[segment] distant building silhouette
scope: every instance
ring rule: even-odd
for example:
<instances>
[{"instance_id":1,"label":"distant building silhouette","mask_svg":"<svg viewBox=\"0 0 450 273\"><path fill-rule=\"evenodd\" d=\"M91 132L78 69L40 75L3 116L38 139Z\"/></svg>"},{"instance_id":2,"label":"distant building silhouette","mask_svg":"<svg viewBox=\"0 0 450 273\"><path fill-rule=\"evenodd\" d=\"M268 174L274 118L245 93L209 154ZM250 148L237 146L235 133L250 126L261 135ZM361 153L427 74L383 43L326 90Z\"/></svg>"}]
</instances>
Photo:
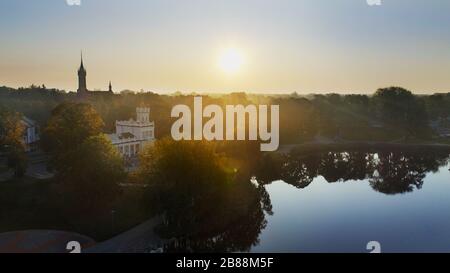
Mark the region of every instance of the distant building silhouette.
<instances>
[{"instance_id":1,"label":"distant building silhouette","mask_svg":"<svg viewBox=\"0 0 450 273\"><path fill-rule=\"evenodd\" d=\"M81 63L80 67L78 71L78 80L79 86L77 92L80 95L82 95L88 92L87 88L86 79L87 73L83 63L83 57L81 54Z\"/></svg>"},{"instance_id":2,"label":"distant building silhouette","mask_svg":"<svg viewBox=\"0 0 450 273\"><path fill-rule=\"evenodd\" d=\"M107 94L113 94L113 91L111 81L109 82L109 86L108 91L89 91L87 87L87 72L84 66L83 57L82 53L81 56L81 62L80 66L78 70L78 87L77 92L78 96L83 97L85 97L89 95L100 94L102 95Z\"/></svg>"}]
</instances>

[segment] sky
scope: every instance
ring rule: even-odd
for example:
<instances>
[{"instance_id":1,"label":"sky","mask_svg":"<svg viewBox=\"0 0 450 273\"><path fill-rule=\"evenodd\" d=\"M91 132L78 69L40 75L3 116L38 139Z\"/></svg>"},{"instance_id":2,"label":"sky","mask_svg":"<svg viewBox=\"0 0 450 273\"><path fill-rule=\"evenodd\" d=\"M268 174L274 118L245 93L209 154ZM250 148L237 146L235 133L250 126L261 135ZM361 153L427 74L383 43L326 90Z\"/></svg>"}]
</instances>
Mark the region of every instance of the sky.
<instances>
[{"instance_id":1,"label":"sky","mask_svg":"<svg viewBox=\"0 0 450 273\"><path fill-rule=\"evenodd\" d=\"M116 92L126 89L159 92L216 92L220 93L243 91L255 93L373 93L380 87L401 86L418 93L450 92L450 0L382 0L381 6L369 6L365 0L81 0L81 5L68 5L79 0L0 0L0 86L20 87L36 84L73 91L77 89L77 71L82 50L88 75L87 82L89 90L106 90L110 79ZM239 52L239 69L229 74L219 65L221 57L229 48Z\"/></svg>"}]
</instances>

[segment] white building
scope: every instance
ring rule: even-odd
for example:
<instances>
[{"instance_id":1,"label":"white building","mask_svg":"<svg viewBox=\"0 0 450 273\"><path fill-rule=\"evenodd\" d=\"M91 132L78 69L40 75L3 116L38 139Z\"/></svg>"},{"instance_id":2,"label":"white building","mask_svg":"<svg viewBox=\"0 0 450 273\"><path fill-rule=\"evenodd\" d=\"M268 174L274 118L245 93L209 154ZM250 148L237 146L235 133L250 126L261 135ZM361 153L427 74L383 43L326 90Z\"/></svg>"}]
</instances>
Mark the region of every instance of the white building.
<instances>
[{"instance_id":1,"label":"white building","mask_svg":"<svg viewBox=\"0 0 450 273\"><path fill-rule=\"evenodd\" d=\"M154 122L149 120L150 108L141 107L136 109L137 119L135 120L131 119L127 121L116 121L116 133L108 135L113 145L117 147L118 151L125 157L131 157L135 156L147 145L152 143L155 139L154 135L155 131L155 127Z\"/></svg>"},{"instance_id":2,"label":"white building","mask_svg":"<svg viewBox=\"0 0 450 273\"><path fill-rule=\"evenodd\" d=\"M26 117L22 117L21 121L25 128L23 138L24 142L26 146L26 150L29 151L32 149L33 144L34 144L39 141L39 139L38 126L36 122Z\"/></svg>"}]
</instances>

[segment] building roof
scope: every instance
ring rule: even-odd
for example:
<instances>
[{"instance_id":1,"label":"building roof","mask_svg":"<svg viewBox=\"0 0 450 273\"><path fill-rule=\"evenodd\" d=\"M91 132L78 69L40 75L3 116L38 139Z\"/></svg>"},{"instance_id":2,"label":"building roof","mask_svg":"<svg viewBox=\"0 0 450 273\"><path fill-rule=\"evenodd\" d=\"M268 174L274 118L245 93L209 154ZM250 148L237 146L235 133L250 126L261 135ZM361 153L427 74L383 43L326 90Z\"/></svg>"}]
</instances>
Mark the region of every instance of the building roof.
<instances>
[{"instance_id":1,"label":"building roof","mask_svg":"<svg viewBox=\"0 0 450 273\"><path fill-rule=\"evenodd\" d=\"M22 121L23 124L27 127L36 127L37 125L37 123L33 120L27 117L23 116L21 121Z\"/></svg>"},{"instance_id":2,"label":"building roof","mask_svg":"<svg viewBox=\"0 0 450 273\"><path fill-rule=\"evenodd\" d=\"M130 120L122 121L116 121L117 126L118 125L125 126L142 127L154 127L154 121L148 121L144 122L138 121L131 119Z\"/></svg>"}]
</instances>

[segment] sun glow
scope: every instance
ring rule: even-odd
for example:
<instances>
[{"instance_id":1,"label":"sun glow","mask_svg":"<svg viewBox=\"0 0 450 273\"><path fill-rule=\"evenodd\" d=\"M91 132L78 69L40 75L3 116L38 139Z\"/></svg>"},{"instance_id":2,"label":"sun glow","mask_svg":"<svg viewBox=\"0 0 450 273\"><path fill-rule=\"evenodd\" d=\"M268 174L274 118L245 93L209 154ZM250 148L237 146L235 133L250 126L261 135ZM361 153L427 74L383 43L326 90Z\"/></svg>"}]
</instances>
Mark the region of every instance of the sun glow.
<instances>
[{"instance_id":1,"label":"sun glow","mask_svg":"<svg viewBox=\"0 0 450 273\"><path fill-rule=\"evenodd\" d=\"M238 49L234 48L228 48L222 52L219 58L219 62L218 63L221 70L228 74L235 74L240 71L241 68L244 62L244 59L242 54Z\"/></svg>"}]
</instances>

